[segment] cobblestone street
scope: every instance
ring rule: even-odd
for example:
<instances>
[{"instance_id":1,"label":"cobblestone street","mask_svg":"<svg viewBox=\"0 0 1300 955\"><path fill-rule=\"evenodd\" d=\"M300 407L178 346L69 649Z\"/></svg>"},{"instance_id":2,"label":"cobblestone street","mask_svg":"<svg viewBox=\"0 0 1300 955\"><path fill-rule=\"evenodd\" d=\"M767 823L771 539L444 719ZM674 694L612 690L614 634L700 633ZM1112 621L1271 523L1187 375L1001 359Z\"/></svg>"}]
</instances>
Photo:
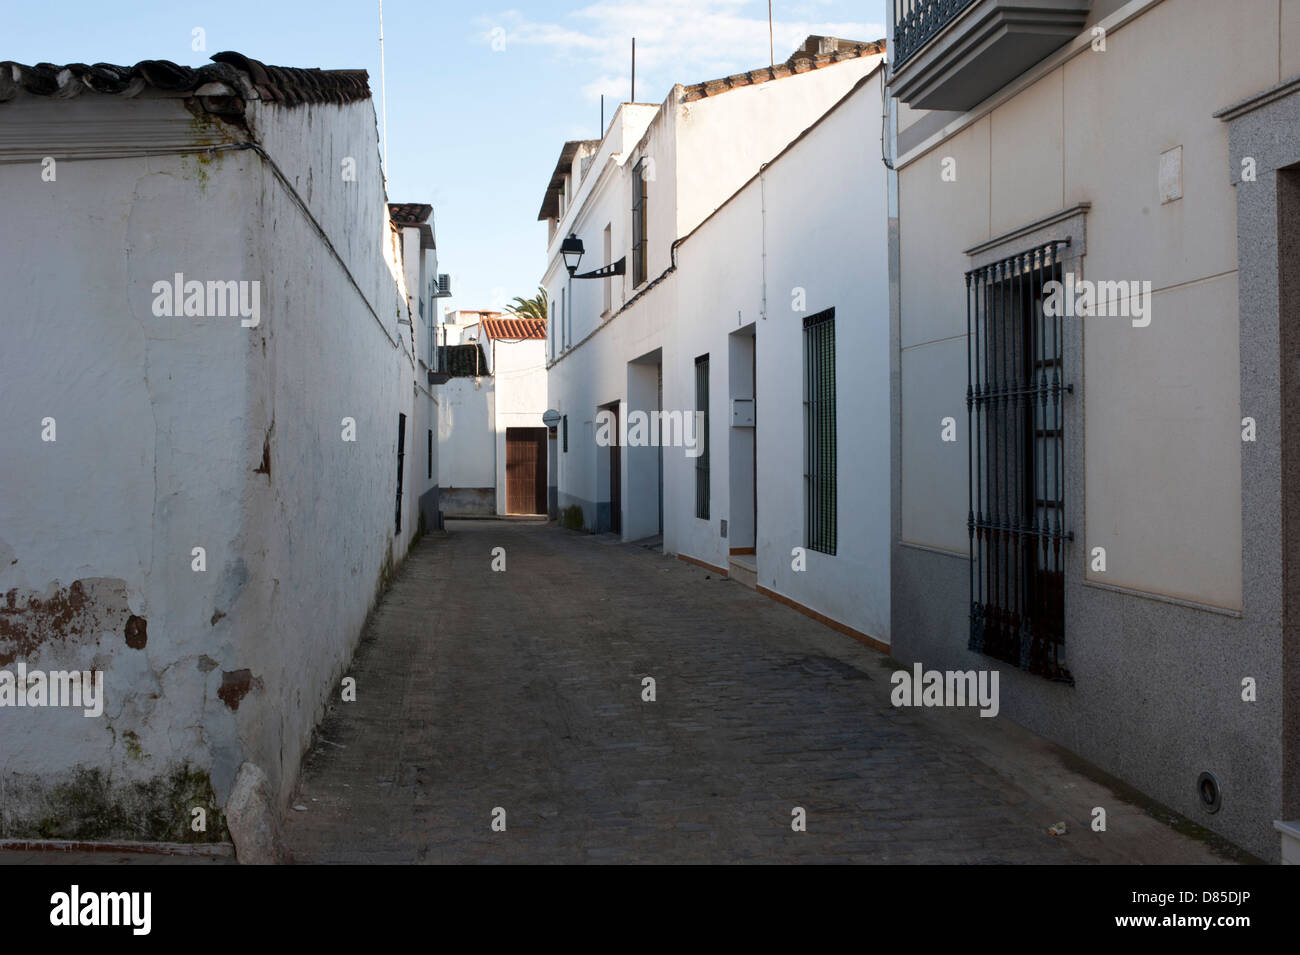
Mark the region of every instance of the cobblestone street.
<instances>
[{"instance_id":1,"label":"cobblestone street","mask_svg":"<svg viewBox=\"0 0 1300 955\"><path fill-rule=\"evenodd\" d=\"M555 862L1190 863L1224 861L1203 840L1183 834L1066 763L1057 748L1002 718L980 719L973 710L895 710L889 701L891 663L885 656L731 580L656 552L533 522L455 522L417 545L379 606L349 674L357 679L357 702L336 703L317 734L286 821L288 840L297 862ZM1107 808L1108 832L1096 834L1088 825L1094 805ZM506 572L491 571L491 550L505 547ZM791 831L794 807L806 810L807 831ZM642 679L656 680L656 702L642 702ZM505 832L491 829L495 808L505 809ZM1067 833L1056 837L1047 830L1063 820Z\"/></svg>"}]
</instances>

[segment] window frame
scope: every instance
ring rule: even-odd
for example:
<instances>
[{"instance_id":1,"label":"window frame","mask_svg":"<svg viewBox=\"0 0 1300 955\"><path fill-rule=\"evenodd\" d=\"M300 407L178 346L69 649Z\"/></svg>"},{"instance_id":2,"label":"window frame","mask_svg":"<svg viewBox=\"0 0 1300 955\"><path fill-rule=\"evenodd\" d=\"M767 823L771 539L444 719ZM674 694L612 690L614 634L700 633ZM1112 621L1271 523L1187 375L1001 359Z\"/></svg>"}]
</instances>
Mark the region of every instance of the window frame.
<instances>
[{"instance_id":1,"label":"window frame","mask_svg":"<svg viewBox=\"0 0 1300 955\"><path fill-rule=\"evenodd\" d=\"M631 226L632 230L631 250L632 254L632 283L634 290L646 281L648 276L647 263L648 231L647 220L648 189L645 174L645 157L641 157L634 166L632 179L633 193Z\"/></svg>"},{"instance_id":2,"label":"window frame","mask_svg":"<svg viewBox=\"0 0 1300 955\"><path fill-rule=\"evenodd\" d=\"M1044 284L1065 278L1069 236L1022 249L966 272L968 396L968 533L970 540L970 620L969 649L1054 681L1070 684L1074 681L1065 663L1066 542L1074 539L1065 524L1067 493L1067 413L1062 399L1073 387L1067 383L1068 350L1076 344L1059 316L1047 316L1043 310Z\"/></svg>"},{"instance_id":3,"label":"window frame","mask_svg":"<svg viewBox=\"0 0 1300 955\"><path fill-rule=\"evenodd\" d=\"M804 439L804 543L806 549L835 557L838 549L838 441L835 312L834 307L803 317Z\"/></svg>"},{"instance_id":4,"label":"window frame","mask_svg":"<svg viewBox=\"0 0 1300 955\"><path fill-rule=\"evenodd\" d=\"M602 317L606 317L611 313L613 305L613 276L602 279L602 302L603 306ZM603 262L606 267L612 264L612 223L608 223L605 227L603 233Z\"/></svg>"},{"instance_id":5,"label":"window frame","mask_svg":"<svg viewBox=\"0 0 1300 955\"><path fill-rule=\"evenodd\" d=\"M710 369L710 355L706 353L696 357L694 361L695 381L695 412L704 414L700 420L702 433L699 437L702 445L701 454L695 458L695 484L696 498L695 515L697 519L709 520L711 511L711 487L709 431L710 419L709 411Z\"/></svg>"}]
</instances>

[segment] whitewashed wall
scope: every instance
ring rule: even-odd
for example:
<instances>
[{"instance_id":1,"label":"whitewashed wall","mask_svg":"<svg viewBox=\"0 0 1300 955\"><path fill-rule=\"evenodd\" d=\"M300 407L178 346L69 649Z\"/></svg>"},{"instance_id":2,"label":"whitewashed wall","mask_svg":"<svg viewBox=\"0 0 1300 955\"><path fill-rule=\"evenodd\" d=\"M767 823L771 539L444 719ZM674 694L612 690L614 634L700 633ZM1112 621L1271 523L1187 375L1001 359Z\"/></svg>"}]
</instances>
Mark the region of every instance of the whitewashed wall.
<instances>
[{"instance_id":1,"label":"whitewashed wall","mask_svg":"<svg viewBox=\"0 0 1300 955\"><path fill-rule=\"evenodd\" d=\"M18 604L66 594L78 607L16 656L31 665L104 669L109 706L101 720L59 710L8 711L0 752L5 774L4 831L32 834L51 812L63 834L190 839L188 807L202 790L222 805L241 761L258 763L284 799L314 724L337 688L383 574L404 555L416 522L394 535L398 411L412 415L413 369L408 330L396 325L404 294L386 217L372 105L249 108L253 127L339 250L360 292L264 161L249 150L200 159L176 156L60 163L57 182L41 183L37 166L0 164L6 232L21 230L23 254L0 261L7 346L4 361L0 522L0 585ZM87 116L107 122L117 144L133 139L144 147L195 134L192 117L178 100L119 100L88 94L76 100L26 103L30 117L53 125L30 134L77 138ZM197 279L257 280L262 290L259 326L242 329L237 318L155 318L151 283L179 272ZM139 799L159 783L180 812L133 832L103 831L77 806L109 806L109 830L137 817ZM148 620L147 641L139 650L125 645L124 629L129 613ZM40 442L40 419L57 418L57 442ZM356 420L356 443L341 441L342 418ZM191 570L193 547L206 548L206 572ZM340 161L356 159L356 182L341 180ZM4 105L12 133L21 116Z\"/></svg>"},{"instance_id":2,"label":"whitewashed wall","mask_svg":"<svg viewBox=\"0 0 1300 955\"><path fill-rule=\"evenodd\" d=\"M643 359L662 361L664 408L688 413L695 408L694 359L709 353L712 425L710 518L695 518L695 461L680 447L664 449L664 548L725 569L734 537L722 538L720 522L751 521L752 504L732 506L730 405L732 333L755 328L758 359L759 584L881 641L889 640L889 440L888 303L884 169L879 160L880 89L876 75L736 196L718 195L700 207L718 211L677 247L677 269L614 318L600 320L600 282L575 281L575 347L550 367L550 405L569 417L569 453L558 452L557 505L581 505L588 528L599 528L609 501L608 449L595 447L594 424L598 408L625 399L629 410L645 407L650 382ZM835 557L810 552L805 573L791 570L791 548L803 545L802 312L792 311L792 289L805 288L808 314L835 306L840 419L839 550ZM623 449L623 538L645 536L656 510L653 451ZM627 163L604 183L565 227L590 225L582 234L587 250L600 249L600 233L631 197ZM657 181L651 184L651 281L668 267L671 238L660 235L658 268L655 263L655 221L676 222L683 194L669 185L675 168L658 162ZM737 120L718 125L720 138L735 137L757 120L757 100L737 100ZM780 146L749 154L750 175L819 118L803 113ZM657 144L654 124L637 150L659 158L680 154ZM682 121L697 144L706 140L709 127L696 114ZM752 469L752 451L740 442L734 466ZM568 284L554 264L547 278L555 293ZM845 71L839 100L863 74ZM735 91L715 98L720 111ZM802 82L802 76L765 85ZM616 244L614 259L627 252Z\"/></svg>"},{"instance_id":3,"label":"whitewashed wall","mask_svg":"<svg viewBox=\"0 0 1300 955\"><path fill-rule=\"evenodd\" d=\"M555 498L560 508L576 503L583 507L589 527L595 527L600 501L607 501L607 457L594 453L594 425L597 407L627 397L627 363L664 347L663 331L675 321L676 303L665 304L663 290L654 289L638 302L636 320L609 321L618 309L672 266L672 243L695 227L882 60L875 56L845 61L793 76L683 104L681 87L675 87L662 106L620 106L581 183L570 179L571 200L554 228L543 284L556 307L551 325L550 406L569 415L570 453L557 452ZM569 281L558 252L562 238L574 232L587 249L579 271L602 267L605 226L612 231L611 262L626 257L627 273L613 281L612 309L605 315L603 280ZM634 288L631 249L632 169L641 158L653 162L655 180L649 183L647 282ZM575 445L591 450L575 458Z\"/></svg>"},{"instance_id":4,"label":"whitewashed wall","mask_svg":"<svg viewBox=\"0 0 1300 955\"><path fill-rule=\"evenodd\" d=\"M494 412L496 513L507 514L506 461L506 439L508 428L545 428L542 417L547 408L546 355L546 341L541 339L513 342L492 339L490 345L495 394Z\"/></svg>"},{"instance_id":5,"label":"whitewashed wall","mask_svg":"<svg viewBox=\"0 0 1300 955\"><path fill-rule=\"evenodd\" d=\"M403 279L407 294L408 315L414 330L414 351L416 358L414 405L411 430L407 437L411 465L407 468L404 502L409 494L409 516L419 527L422 520L425 531L433 529L437 525L438 438L438 400L435 388L428 385L428 374L436 357L432 351L435 308L438 300L431 298L430 284L437 272L436 249L421 249L420 229L408 227L401 230L404 237L402 248Z\"/></svg>"},{"instance_id":6,"label":"whitewashed wall","mask_svg":"<svg viewBox=\"0 0 1300 955\"><path fill-rule=\"evenodd\" d=\"M731 503L731 467L750 468L744 449L730 462L731 395L748 391L747 355L732 356L731 335L753 324L757 350L757 583L885 643L889 641L890 517L889 412L889 347L885 173L878 154L879 72L695 232L679 249L677 360L665 373L665 405L687 409L694 406L694 358L709 353L712 430L710 521L696 520L693 461L683 455L664 455L678 481L668 477L678 550L725 568L730 547L740 543L733 532L721 539L718 519L743 527L750 508ZM808 550L806 571L792 569L792 549L806 544L804 502L803 317L835 308L838 499L838 544L835 556Z\"/></svg>"},{"instance_id":7,"label":"whitewashed wall","mask_svg":"<svg viewBox=\"0 0 1300 955\"><path fill-rule=\"evenodd\" d=\"M452 378L439 387L440 404L439 427L439 486L442 491L449 494L455 489L495 487L496 478L494 426L496 391L493 375L485 375L479 378L467 377Z\"/></svg>"}]
</instances>

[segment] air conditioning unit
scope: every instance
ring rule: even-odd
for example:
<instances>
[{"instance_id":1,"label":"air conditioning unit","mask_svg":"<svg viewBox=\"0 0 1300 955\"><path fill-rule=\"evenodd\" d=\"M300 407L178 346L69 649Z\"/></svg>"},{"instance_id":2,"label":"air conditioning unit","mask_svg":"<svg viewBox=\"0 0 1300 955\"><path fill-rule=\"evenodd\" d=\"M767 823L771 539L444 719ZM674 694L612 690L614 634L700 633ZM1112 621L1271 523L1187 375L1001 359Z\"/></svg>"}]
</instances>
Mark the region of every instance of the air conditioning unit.
<instances>
[{"instance_id":1,"label":"air conditioning unit","mask_svg":"<svg viewBox=\"0 0 1300 955\"><path fill-rule=\"evenodd\" d=\"M434 285L432 298L443 298L451 296L450 276L445 273L440 273Z\"/></svg>"}]
</instances>

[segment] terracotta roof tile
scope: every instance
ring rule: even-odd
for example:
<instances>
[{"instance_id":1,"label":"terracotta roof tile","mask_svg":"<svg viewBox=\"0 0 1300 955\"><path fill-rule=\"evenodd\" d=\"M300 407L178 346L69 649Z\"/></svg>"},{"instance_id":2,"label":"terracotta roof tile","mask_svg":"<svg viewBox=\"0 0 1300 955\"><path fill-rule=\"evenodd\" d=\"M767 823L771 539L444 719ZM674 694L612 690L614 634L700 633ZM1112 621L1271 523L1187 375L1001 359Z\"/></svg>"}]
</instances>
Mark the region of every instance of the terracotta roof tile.
<instances>
[{"instance_id":1,"label":"terracotta roof tile","mask_svg":"<svg viewBox=\"0 0 1300 955\"><path fill-rule=\"evenodd\" d=\"M492 339L525 340L546 339L546 322L537 319L497 318L484 318L481 322L481 327L484 337Z\"/></svg>"},{"instance_id":2,"label":"terracotta roof tile","mask_svg":"<svg viewBox=\"0 0 1300 955\"><path fill-rule=\"evenodd\" d=\"M390 215L394 223L401 226L417 226L427 221L432 212L432 205L423 203L401 203L389 202Z\"/></svg>"},{"instance_id":3,"label":"terracotta roof tile","mask_svg":"<svg viewBox=\"0 0 1300 955\"><path fill-rule=\"evenodd\" d=\"M803 46L784 62L725 77L684 86L682 101L687 102L698 100L734 89L801 74L846 60L885 53L885 40L866 42L814 36L810 36ZM832 47L824 52L816 52L824 44Z\"/></svg>"}]
</instances>

